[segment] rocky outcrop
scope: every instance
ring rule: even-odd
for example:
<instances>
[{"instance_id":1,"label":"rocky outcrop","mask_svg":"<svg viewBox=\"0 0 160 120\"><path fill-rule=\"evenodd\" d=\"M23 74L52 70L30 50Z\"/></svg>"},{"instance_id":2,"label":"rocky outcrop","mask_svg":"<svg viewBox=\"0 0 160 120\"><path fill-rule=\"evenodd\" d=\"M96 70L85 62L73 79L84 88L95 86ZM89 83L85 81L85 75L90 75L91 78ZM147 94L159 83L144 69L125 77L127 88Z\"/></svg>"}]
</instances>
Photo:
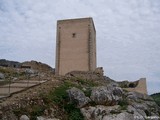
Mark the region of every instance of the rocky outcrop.
<instances>
[{"instance_id":1,"label":"rocky outcrop","mask_svg":"<svg viewBox=\"0 0 160 120\"><path fill-rule=\"evenodd\" d=\"M2 104L5 106L0 107L0 119L5 120L28 120L34 118L38 120L48 120L69 119L69 117L80 118L84 116L84 120L140 120L153 119L158 120L160 115L160 108L151 97L146 94L135 92L129 92L123 89L120 84L113 80L108 77L104 77L101 70L97 70L96 72L72 72L58 80L48 79L51 80L47 82L38 87L32 88L32 90L27 90L22 94L18 96L15 95L14 99L9 100L8 104ZM37 72L32 70L32 68L22 72L26 74L37 74ZM41 65L36 62L32 62L35 67ZM32 112L39 114L33 115L32 116ZM26 110L27 107L27 113L22 110ZM41 72L42 76L43 76L44 72ZM13 101L15 103L9 103ZM34 79L37 77L33 77Z\"/></svg>"},{"instance_id":2,"label":"rocky outcrop","mask_svg":"<svg viewBox=\"0 0 160 120\"><path fill-rule=\"evenodd\" d=\"M78 101L78 105L82 107L80 107L81 112L86 120L143 120L151 118L149 117L154 117L159 118L160 114L160 109L159 107L149 95L143 94L135 92L131 92L123 91L120 87L108 85L109 86L103 86L95 87L91 88L91 94L88 99L83 92L77 88L71 88L68 92L68 93L71 98L71 102Z\"/></svg>"},{"instance_id":3,"label":"rocky outcrop","mask_svg":"<svg viewBox=\"0 0 160 120\"><path fill-rule=\"evenodd\" d=\"M90 98L97 104L102 105L100 104L105 105L115 105L119 102L118 101L122 100L122 93L123 93L122 89L118 87L104 86L99 86L101 87L96 87L92 89L91 96Z\"/></svg>"},{"instance_id":4,"label":"rocky outcrop","mask_svg":"<svg viewBox=\"0 0 160 120\"><path fill-rule=\"evenodd\" d=\"M74 103L75 103L79 106L78 107L82 108L80 107L83 107L91 101L88 97L84 96L86 95L79 89L74 87L68 90L67 91L68 94L71 102Z\"/></svg>"},{"instance_id":5,"label":"rocky outcrop","mask_svg":"<svg viewBox=\"0 0 160 120\"><path fill-rule=\"evenodd\" d=\"M81 108L81 111L83 115L86 120L103 120L104 117L108 115L114 113L112 112L116 113L120 113L119 105L111 106L97 105L95 106L90 106L83 108Z\"/></svg>"},{"instance_id":6,"label":"rocky outcrop","mask_svg":"<svg viewBox=\"0 0 160 120\"><path fill-rule=\"evenodd\" d=\"M144 117L149 116L160 116L160 108L155 102L152 97L148 96L148 95L135 92L128 92L127 95L127 99L129 102L128 111L131 111L131 109L132 107L132 110L134 113L138 113Z\"/></svg>"}]
</instances>

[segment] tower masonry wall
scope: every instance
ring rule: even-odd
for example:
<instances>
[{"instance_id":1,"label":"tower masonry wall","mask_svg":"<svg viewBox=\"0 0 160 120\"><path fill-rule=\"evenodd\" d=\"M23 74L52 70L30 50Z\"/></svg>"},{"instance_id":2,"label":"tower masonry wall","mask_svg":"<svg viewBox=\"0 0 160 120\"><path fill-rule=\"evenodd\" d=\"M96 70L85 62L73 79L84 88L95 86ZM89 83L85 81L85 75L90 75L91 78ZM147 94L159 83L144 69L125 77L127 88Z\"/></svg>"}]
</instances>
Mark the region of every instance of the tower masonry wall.
<instances>
[{"instance_id":1,"label":"tower masonry wall","mask_svg":"<svg viewBox=\"0 0 160 120\"><path fill-rule=\"evenodd\" d=\"M64 75L69 72L77 70L82 71L86 71L95 70L96 68L96 38L95 34L96 34L93 21L92 18L83 18L79 19L75 19L63 20L59 20L57 23L57 34L56 53L56 71L55 71L57 75Z\"/></svg>"}]
</instances>

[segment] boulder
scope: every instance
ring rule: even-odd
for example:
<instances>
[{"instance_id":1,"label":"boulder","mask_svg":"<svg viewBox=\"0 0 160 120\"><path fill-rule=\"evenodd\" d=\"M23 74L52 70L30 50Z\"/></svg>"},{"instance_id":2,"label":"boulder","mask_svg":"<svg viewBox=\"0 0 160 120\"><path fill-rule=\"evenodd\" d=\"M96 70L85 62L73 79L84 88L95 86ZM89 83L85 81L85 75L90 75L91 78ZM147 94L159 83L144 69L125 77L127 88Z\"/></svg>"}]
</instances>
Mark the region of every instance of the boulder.
<instances>
[{"instance_id":1,"label":"boulder","mask_svg":"<svg viewBox=\"0 0 160 120\"><path fill-rule=\"evenodd\" d=\"M119 114L113 114L104 116L101 120L135 120L133 115L129 113L125 112L123 112Z\"/></svg>"},{"instance_id":2,"label":"boulder","mask_svg":"<svg viewBox=\"0 0 160 120\"><path fill-rule=\"evenodd\" d=\"M85 119L86 120L94 120L92 119L97 120L102 120L103 117L107 115L112 114L113 110L115 113L120 113L119 105L112 106L108 106L99 105L95 106L93 106L95 107L91 106L83 108L81 108L81 112L83 115Z\"/></svg>"},{"instance_id":3,"label":"boulder","mask_svg":"<svg viewBox=\"0 0 160 120\"><path fill-rule=\"evenodd\" d=\"M39 117L38 115L37 120L46 120L44 117L40 116Z\"/></svg>"},{"instance_id":4,"label":"boulder","mask_svg":"<svg viewBox=\"0 0 160 120\"><path fill-rule=\"evenodd\" d=\"M80 106L80 108L88 104L91 100L87 97L84 95L86 94L82 93L84 92L79 89L74 87L68 90L67 91L68 94L71 102L75 103L76 102L79 108Z\"/></svg>"},{"instance_id":5,"label":"boulder","mask_svg":"<svg viewBox=\"0 0 160 120\"><path fill-rule=\"evenodd\" d=\"M101 87L95 87L93 88L91 93L91 97L90 97L92 101L94 101L96 104L101 105L115 105L119 102L118 101L122 100L123 90L119 87L103 86L99 86Z\"/></svg>"},{"instance_id":6,"label":"boulder","mask_svg":"<svg viewBox=\"0 0 160 120\"><path fill-rule=\"evenodd\" d=\"M28 116L26 115L22 115L20 118L20 120L30 120Z\"/></svg>"}]
</instances>

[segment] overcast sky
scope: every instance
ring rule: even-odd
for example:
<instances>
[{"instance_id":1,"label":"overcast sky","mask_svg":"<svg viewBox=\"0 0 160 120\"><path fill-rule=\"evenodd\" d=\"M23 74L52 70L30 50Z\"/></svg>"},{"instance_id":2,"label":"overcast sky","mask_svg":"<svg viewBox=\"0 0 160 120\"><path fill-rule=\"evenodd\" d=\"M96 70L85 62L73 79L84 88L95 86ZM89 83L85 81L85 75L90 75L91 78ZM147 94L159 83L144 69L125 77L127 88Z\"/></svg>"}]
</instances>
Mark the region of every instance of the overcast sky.
<instances>
[{"instance_id":1,"label":"overcast sky","mask_svg":"<svg viewBox=\"0 0 160 120\"><path fill-rule=\"evenodd\" d=\"M148 90L149 94L156 92L160 92L160 0L0 0L0 59L6 59L20 61L34 60L46 63L54 67L55 65L55 53L56 31L56 24L57 20L63 19L74 18L91 17L93 18L97 33L97 62L98 66L103 66L106 75L113 79L118 80L137 80L142 77L146 77L147 79Z\"/></svg>"}]
</instances>

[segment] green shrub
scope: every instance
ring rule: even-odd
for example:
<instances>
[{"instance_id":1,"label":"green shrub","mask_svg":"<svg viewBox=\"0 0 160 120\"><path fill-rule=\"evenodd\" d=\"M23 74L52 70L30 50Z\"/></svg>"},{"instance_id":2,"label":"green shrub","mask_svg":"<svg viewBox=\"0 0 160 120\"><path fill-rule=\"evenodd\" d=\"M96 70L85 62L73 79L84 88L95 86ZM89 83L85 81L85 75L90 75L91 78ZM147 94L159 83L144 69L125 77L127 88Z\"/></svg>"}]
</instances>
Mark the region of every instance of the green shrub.
<instances>
[{"instance_id":1,"label":"green shrub","mask_svg":"<svg viewBox=\"0 0 160 120\"><path fill-rule=\"evenodd\" d=\"M92 101L90 101L89 104L91 106L96 106L98 104L96 102Z\"/></svg>"},{"instance_id":2,"label":"green shrub","mask_svg":"<svg viewBox=\"0 0 160 120\"><path fill-rule=\"evenodd\" d=\"M91 80L84 79L77 77L76 79L78 82L79 83L82 85L88 86L89 87L93 87L98 85L98 84Z\"/></svg>"},{"instance_id":3,"label":"green shrub","mask_svg":"<svg viewBox=\"0 0 160 120\"><path fill-rule=\"evenodd\" d=\"M88 90L83 91L85 95L85 96L90 97L91 96L91 92L92 92L91 88L86 89Z\"/></svg>"},{"instance_id":4,"label":"green shrub","mask_svg":"<svg viewBox=\"0 0 160 120\"><path fill-rule=\"evenodd\" d=\"M119 100L118 105L120 105L122 110L126 110L128 105L128 101L125 99L124 99L120 101Z\"/></svg>"},{"instance_id":5,"label":"green shrub","mask_svg":"<svg viewBox=\"0 0 160 120\"><path fill-rule=\"evenodd\" d=\"M16 108L18 109L14 109L13 112L15 115L19 117L24 114L27 114L27 110L24 108Z\"/></svg>"},{"instance_id":6,"label":"green shrub","mask_svg":"<svg viewBox=\"0 0 160 120\"><path fill-rule=\"evenodd\" d=\"M67 82L65 82L65 83L54 90L50 95L50 96L54 103L58 105L61 109L65 110L65 113L66 111L68 115L68 119L71 120L82 120L84 119L82 113L81 115L80 109L76 107L77 104L75 100L74 104L72 101L72 104L69 100L69 97L66 91L67 90L71 87L75 86L74 85Z\"/></svg>"},{"instance_id":7,"label":"green shrub","mask_svg":"<svg viewBox=\"0 0 160 120\"><path fill-rule=\"evenodd\" d=\"M37 118L37 116L41 116L44 112L45 108L44 106L34 105L33 107L32 105L32 109L30 113L31 119L32 120L36 120Z\"/></svg>"},{"instance_id":8,"label":"green shrub","mask_svg":"<svg viewBox=\"0 0 160 120\"><path fill-rule=\"evenodd\" d=\"M84 118L80 111L81 110L77 108L77 109L72 110L69 114L69 115L68 119L71 120L84 120Z\"/></svg>"},{"instance_id":9,"label":"green shrub","mask_svg":"<svg viewBox=\"0 0 160 120\"><path fill-rule=\"evenodd\" d=\"M160 106L160 93L154 93L156 94L152 94L151 97L154 99L158 106Z\"/></svg>"},{"instance_id":10,"label":"green shrub","mask_svg":"<svg viewBox=\"0 0 160 120\"><path fill-rule=\"evenodd\" d=\"M58 116L63 115L60 117L65 117L65 119L70 120L84 120L83 116L80 111L80 109L76 107L77 105L76 101L74 102L70 102L68 95L66 91L67 90L71 87L72 87L76 86L68 82L65 82L64 84L54 89L50 92L47 94L42 93L38 96L42 98L45 105L39 106L41 105L37 105L27 106L24 110L23 108L15 109L14 112L16 116L21 116L19 115L25 114L30 116L31 120L36 120L37 116L39 116L43 115L44 111L44 110L53 105L57 107L56 111L55 116L57 115Z\"/></svg>"},{"instance_id":11,"label":"green shrub","mask_svg":"<svg viewBox=\"0 0 160 120\"><path fill-rule=\"evenodd\" d=\"M51 100L56 104L60 105L60 106L65 102L67 102L65 101L69 98L68 97L66 90L68 90L69 89L71 85L68 83L64 83L64 84L60 86L54 90L49 93L48 98Z\"/></svg>"},{"instance_id":12,"label":"green shrub","mask_svg":"<svg viewBox=\"0 0 160 120\"><path fill-rule=\"evenodd\" d=\"M45 108L45 106L35 105L31 106L27 106L26 108L18 108L13 110L14 114L19 117L24 114L29 115L31 119L32 120L36 120L37 116L39 116L43 115Z\"/></svg>"},{"instance_id":13,"label":"green shrub","mask_svg":"<svg viewBox=\"0 0 160 120\"><path fill-rule=\"evenodd\" d=\"M150 112L147 110L143 111L146 113L146 116L151 116L151 112Z\"/></svg>"}]
</instances>

